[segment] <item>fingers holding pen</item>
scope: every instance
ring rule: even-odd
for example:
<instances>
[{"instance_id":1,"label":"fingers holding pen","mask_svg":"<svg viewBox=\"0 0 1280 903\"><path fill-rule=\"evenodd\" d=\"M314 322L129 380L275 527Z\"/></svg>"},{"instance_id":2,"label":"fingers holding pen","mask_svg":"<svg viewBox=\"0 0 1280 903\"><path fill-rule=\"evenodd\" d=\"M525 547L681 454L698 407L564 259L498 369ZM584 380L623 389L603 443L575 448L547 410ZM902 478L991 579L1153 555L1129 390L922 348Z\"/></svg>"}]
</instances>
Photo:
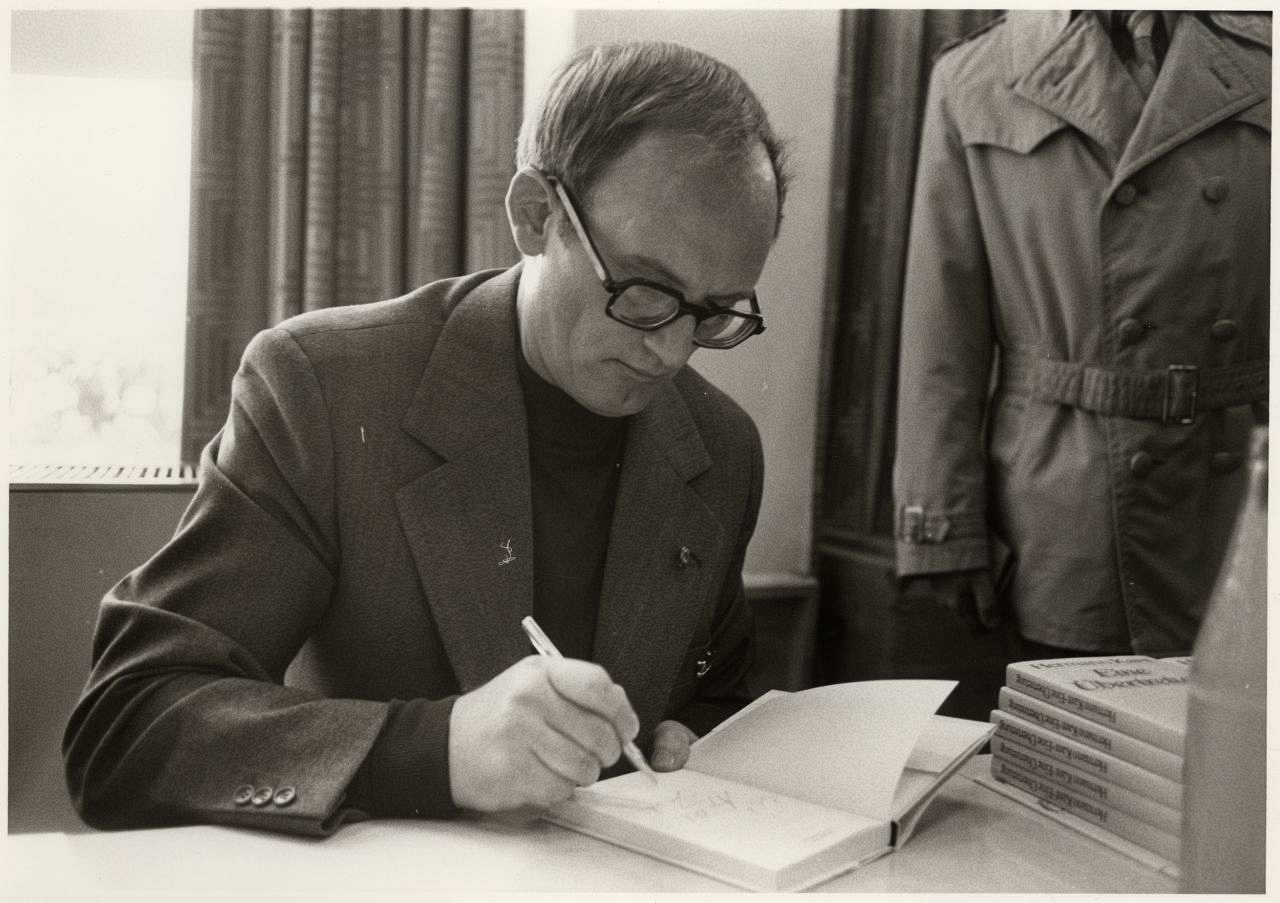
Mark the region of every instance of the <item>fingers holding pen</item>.
<instances>
[{"instance_id":1,"label":"fingers holding pen","mask_svg":"<svg viewBox=\"0 0 1280 903\"><path fill-rule=\"evenodd\" d=\"M623 688L612 680L603 667L593 663L571 659L545 660L548 681L559 696L580 709L584 710L596 719L603 719L609 726L612 740L624 742L633 740L639 731L639 720ZM607 766L617 759L620 749L620 745L608 761L602 763Z\"/></svg>"},{"instance_id":2,"label":"fingers holding pen","mask_svg":"<svg viewBox=\"0 0 1280 903\"><path fill-rule=\"evenodd\" d=\"M567 783L569 793L574 787L592 785L599 777L603 765L597 755L568 736L544 722L536 726L530 740L530 752L544 767Z\"/></svg>"},{"instance_id":3,"label":"fingers holding pen","mask_svg":"<svg viewBox=\"0 0 1280 903\"><path fill-rule=\"evenodd\" d=\"M639 723L624 694L600 667L581 661L530 657L513 665L485 685L458 698L451 717L449 745L450 780L455 803L464 808L494 810L531 804L545 806L567 798L575 787L595 782L602 768L616 762L621 752L619 733L625 727L633 737Z\"/></svg>"}]
</instances>

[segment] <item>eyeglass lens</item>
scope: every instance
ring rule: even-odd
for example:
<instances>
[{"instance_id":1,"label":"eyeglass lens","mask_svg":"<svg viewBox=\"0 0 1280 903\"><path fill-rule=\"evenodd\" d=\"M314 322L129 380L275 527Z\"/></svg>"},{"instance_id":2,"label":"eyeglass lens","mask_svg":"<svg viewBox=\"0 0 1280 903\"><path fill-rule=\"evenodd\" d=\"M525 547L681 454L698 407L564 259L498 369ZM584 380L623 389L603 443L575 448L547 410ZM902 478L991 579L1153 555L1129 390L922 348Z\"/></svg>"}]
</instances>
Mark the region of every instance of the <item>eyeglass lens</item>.
<instances>
[{"instance_id":1,"label":"eyeglass lens","mask_svg":"<svg viewBox=\"0 0 1280 903\"><path fill-rule=\"evenodd\" d=\"M670 321L678 315L680 308L676 299L654 288L636 284L627 288L618 295L611 308L612 315L620 321L641 329L651 329ZM728 303L722 302L716 306L726 308L726 312L701 319L695 327L694 336L696 341L714 346L735 342L740 336L755 330L755 321L727 312L752 313L751 298L744 297Z\"/></svg>"}]
</instances>

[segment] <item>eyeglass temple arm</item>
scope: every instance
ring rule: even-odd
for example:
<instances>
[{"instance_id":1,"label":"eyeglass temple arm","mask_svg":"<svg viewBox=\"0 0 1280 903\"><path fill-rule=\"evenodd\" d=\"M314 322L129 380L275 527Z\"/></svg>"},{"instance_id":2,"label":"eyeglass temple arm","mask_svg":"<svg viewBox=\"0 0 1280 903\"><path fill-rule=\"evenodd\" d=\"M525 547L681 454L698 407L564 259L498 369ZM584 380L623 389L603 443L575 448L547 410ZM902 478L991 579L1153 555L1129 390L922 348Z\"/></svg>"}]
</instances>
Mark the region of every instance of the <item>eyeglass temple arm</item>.
<instances>
[{"instance_id":1,"label":"eyeglass temple arm","mask_svg":"<svg viewBox=\"0 0 1280 903\"><path fill-rule=\"evenodd\" d=\"M557 179L548 177L552 184L574 228L587 251L594 270L598 278L605 284L613 282L598 253L579 216L575 206L561 182Z\"/></svg>"}]
</instances>

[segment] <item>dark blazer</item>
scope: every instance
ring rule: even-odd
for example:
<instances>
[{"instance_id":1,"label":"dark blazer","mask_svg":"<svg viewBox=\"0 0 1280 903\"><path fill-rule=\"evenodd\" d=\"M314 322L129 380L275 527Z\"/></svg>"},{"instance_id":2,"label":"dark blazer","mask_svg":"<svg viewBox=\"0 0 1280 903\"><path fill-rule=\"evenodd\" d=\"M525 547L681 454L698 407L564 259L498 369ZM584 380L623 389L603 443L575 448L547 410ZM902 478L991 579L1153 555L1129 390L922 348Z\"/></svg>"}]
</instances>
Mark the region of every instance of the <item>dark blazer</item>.
<instances>
[{"instance_id":1,"label":"dark blazer","mask_svg":"<svg viewBox=\"0 0 1280 903\"><path fill-rule=\"evenodd\" d=\"M229 420L202 455L199 488L172 541L104 597L96 630L92 674L67 728L64 749L70 793L83 818L101 828L200 821L308 833L328 833L350 815L342 796L386 720L389 700L431 699L443 727L456 694L472 690L532 651L518 623L532 608L532 538L526 416L516 368L515 298L520 266L433 283L395 300L307 313L254 337L235 376ZM741 695L751 631L739 573L760 503L762 455L756 427L738 406L686 366L628 428L592 655L627 690L647 744L657 721L672 717L704 730L717 716L716 700ZM235 802L236 789L245 786L293 787L297 795L284 805ZM446 761L447 729L441 729L420 753L441 768Z\"/></svg>"}]
</instances>

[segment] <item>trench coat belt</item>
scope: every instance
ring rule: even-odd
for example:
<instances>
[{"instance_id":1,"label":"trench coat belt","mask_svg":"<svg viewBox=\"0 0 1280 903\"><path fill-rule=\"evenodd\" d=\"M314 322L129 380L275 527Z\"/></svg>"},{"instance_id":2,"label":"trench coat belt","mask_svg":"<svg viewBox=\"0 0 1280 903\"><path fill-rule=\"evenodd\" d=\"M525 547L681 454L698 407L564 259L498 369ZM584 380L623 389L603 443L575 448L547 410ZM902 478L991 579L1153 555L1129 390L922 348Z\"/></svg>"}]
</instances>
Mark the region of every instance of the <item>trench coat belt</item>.
<instances>
[{"instance_id":1,"label":"trench coat belt","mask_svg":"<svg viewBox=\"0 0 1280 903\"><path fill-rule=\"evenodd\" d=\"M1198 412L1267 400L1268 391L1268 360L1259 359L1222 367L1206 368L1185 364L1173 364L1161 369L1122 369L1075 362L1051 360L1002 349L1000 384L1002 390L1048 402L1068 405L1107 416L1160 420L1166 423L1191 423Z\"/></svg>"}]
</instances>

